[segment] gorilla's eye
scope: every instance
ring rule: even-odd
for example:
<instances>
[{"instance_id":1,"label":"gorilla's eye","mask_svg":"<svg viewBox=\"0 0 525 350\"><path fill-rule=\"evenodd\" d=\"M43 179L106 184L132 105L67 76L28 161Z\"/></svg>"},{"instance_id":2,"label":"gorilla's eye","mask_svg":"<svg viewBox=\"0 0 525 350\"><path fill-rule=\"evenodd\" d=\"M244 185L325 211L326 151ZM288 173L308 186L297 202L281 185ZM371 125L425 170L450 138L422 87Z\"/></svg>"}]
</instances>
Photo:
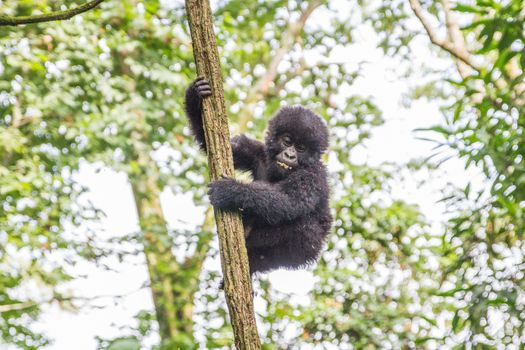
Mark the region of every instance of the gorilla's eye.
<instances>
[{"instance_id":1,"label":"gorilla's eye","mask_svg":"<svg viewBox=\"0 0 525 350\"><path fill-rule=\"evenodd\" d=\"M282 141L284 145L284 146L289 147L293 145L291 144L293 144L290 136L288 135L283 135L282 140Z\"/></svg>"},{"instance_id":2,"label":"gorilla's eye","mask_svg":"<svg viewBox=\"0 0 525 350\"><path fill-rule=\"evenodd\" d=\"M297 151L302 153L302 152L306 151L306 147L302 144L300 144L296 145L296 147Z\"/></svg>"}]
</instances>

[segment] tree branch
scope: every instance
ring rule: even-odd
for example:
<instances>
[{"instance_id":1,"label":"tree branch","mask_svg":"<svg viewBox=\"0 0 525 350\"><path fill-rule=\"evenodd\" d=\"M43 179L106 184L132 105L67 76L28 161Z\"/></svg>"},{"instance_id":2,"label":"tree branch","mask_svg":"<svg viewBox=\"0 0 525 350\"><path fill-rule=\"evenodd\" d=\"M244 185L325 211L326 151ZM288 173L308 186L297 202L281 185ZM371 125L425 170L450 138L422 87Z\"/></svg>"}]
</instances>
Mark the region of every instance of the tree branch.
<instances>
[{"instance_id":1,"label":"tree branch","mask_svg":"<svg viewBox=\"0 0 525 350\"><path fill-rule=\"evenodd\" d=\"M24 302L13 304L0 305L0 314L3 313L15 311L18 311L30 308L39 304L41 304L33 301L26 301L28 302Z\"/></svg>"},{"instance_id":2,"label":"tree branch","mask_svg":"<svg viewBox=\"0 0 525 350\"><path fill-rule=\"evenodd\" d=\"M478 71L480 71L482 67L473 62L471 56L465 48L464 41L462 46L460 42L454 42L457 37L458 32L448 32L451 36L452 42L447 41L439 37L427 19L421 6L418 0L409 0L410 5L414 13L421 23L427 33L429 38L433 44L441 48L461 61L472 69ZM448 11L444 0L444 5L445 11L447 18L447 28L460 30L457 22L453 21L450 11L450 6Z\"/></svg>"},{"instance_id":3,"label":"tree branch","mask_svg":"<svg viewBox=\"0 0 525 350\"><path fill-rule=\"evenodd\" d=\"M62 11L56 11L46 14L37 15L31 16L25 16L13 17L4 15L0 15L0 26L15 26L25 24L29 24L69 19L77 15L88 11L94 8L105 0L94 0L92 1L68 10Z\"/></svg>"},{"instance_id":4,"label":"tree branch","mask_svg":"<svg viewBox=\"0 0 525 350\"><path fill-rule=\"evenodd\" d=\"M453 11L452 6L449 0L441 0L443 5L443 9L445 14L445 20L447 28L447 32L452 44L456 51L461 53L465 57L471 57L466 47L465 40ZM457 64L458 71L463 78L467 78L470 74L469 70L470 70L471 65L464 63L466 62L458 61Z\"/></svg>"}]
</instances>

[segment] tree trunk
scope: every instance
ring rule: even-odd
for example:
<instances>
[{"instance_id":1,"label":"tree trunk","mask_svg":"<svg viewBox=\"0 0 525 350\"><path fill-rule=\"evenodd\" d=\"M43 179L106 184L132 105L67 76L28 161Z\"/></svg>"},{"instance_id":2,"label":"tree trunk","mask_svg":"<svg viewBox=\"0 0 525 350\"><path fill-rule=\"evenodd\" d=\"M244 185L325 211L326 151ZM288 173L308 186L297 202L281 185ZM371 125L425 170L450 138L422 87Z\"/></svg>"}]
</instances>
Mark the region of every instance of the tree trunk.
<instances>
[{"instance_id":1,"label":"tree trunk","mask_svg":"<svg viewBox=\"0 0 525 350\"><path fill-rule=\"evenodd\" d=\"M216 179L223 175L234 177L233 161L230 141L218 52L214 34L211 10L208 0L186 0L186 9L191 33L194 55L198 74L207 78L212 88L212 96L203 100L203 119L205 135L208 152L208 161L211 178ZM252 290L247 256L241 219L239 214L217 210L216 217L222 269L224 277L224 289L237 349L261 349L260 341L257 330L253 308Z\"/></svg>"},{"instance_id":2,"label":"tree trunk","mask_svg":"<svg viewBox=\"0 0 525 350\"><path fill-rule=\"evenodd\" d=\"M202 262L205 257L209 237L203 237L198 240L203 249L198 250L195 255L182 264L178 262L172 252L172 240L167 229L159 198L161 190L158 185L159 171L155 163L146 150L137 147L140 172L130 175L130 179L136 204L140 227L144 238L144 251L146 258L156 316L159 326L159 332L161 339L161 349L193 349L197 348L193 333L193 308L194 296L199 287L199 278ZM205 254L200 254L201 250Z\"/></svg>"}]
</instances>

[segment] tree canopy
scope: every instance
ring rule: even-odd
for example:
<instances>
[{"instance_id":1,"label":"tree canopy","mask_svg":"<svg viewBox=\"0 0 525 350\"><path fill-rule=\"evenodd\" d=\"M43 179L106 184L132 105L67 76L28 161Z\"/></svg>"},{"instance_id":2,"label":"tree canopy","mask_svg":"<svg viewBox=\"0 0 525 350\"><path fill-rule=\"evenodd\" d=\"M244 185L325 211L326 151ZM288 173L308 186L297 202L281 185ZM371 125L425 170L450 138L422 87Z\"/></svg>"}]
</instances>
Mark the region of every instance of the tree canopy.
<instances>
[{"instance_id":1,"label":"tree canopy","mask_svg":"<svg viewBox=\"0 0 525 350\"><path fill-rule=\"evenodd\" d=\"M525 343L525 243L525 143L524 130L525 14L521 0L425 1L380 0L376 2L334 1L225 1L212 3L231 131L246 132L261 138L267 121L282 105L303 104L325 118L331 130L330 150L326 158L331 175L334 227L319 264L312 270L315 282L304 303L278 290L262 276L256 284L261 308L256 308L263 348L354 349L517 348ZM183 2L125 0L105 0L94 9L67 20L0 28L0 312L0 336L2 342L21 349L42 349L53 340L32 325L41 318L43 305L54 304L70 310L91 307L77 292L65 288L70 281L81 279L77 266L87 263L102 269L117 261L125 265L130 256L140 256L150 278L143 285L151 291L154 309L141 312L131 326L109 339L99 339L100 349L178 348L230 348L234 342L222 295L216 291L220 276L204 264L218 254L210 210L201 219L201 226L195 230L169 226L160 198L163 191L175 194L190 193L196 205L207 207L205 163L190 139L183 112L184 89L197 74ZM438 124L413 132L435 148L427 158L377 164L359 161L354 152L366 146L378 127L389 129L378 101L351 88L362 82L367 62L350 62L344 52L352 52L363 33L378 39L376 47L397 66L389 76L408 87L402 102L408 105L426 101L440 107L442 117ZM104 213L85 198L87 189L77 176L86 164L119 172L127 179L138 212L137 232L105 239L97 228ZM438 176L450 161L461 161L466 172L477 171L481 175L464 184L441 182L441 206L446 209L438 222L431 222L425 208L398 194L403 184L424 176L423 184ZM1 3L2 18L47 14L83 6L83 1L23 1ZM158 342L151 346L151 334L158 334Z\"/></svg>"}]
</instances>

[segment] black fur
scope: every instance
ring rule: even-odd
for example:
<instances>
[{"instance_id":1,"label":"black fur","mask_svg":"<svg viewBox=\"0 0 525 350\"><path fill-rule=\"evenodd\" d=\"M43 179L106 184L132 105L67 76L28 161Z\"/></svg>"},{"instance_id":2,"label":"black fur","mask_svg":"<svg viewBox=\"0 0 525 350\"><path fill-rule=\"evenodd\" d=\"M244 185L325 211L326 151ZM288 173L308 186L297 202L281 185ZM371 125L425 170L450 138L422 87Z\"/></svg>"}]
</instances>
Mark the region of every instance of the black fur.
<instances>
[{"instance_id":1,"label":"black fur","mask_svg":"<svg viewBox=\"0 0 525 350\"><path fill-rule=\"evenodd\" d=\"M328 206L329 192L326 169L319 158L328 146L328 131L324 122L310 110L298 106L282 108L270 122L265 144L244 135L235 136L231 141L235 168L251 172L254 181L248 184L239 182L233 179L221 179L211 183L209 193L211 203L217 208L228 210L240 210L242 213L251 274L280 268L295 269L303 267L317 260L332 222ZM192 131L198 144L206 151L202 122L202 98L207 96L212 92L207 81L200 77L190 85L186 93L186 111ZM288 169L287 164L293 167Z\"/></svg>"}]
</instances>

